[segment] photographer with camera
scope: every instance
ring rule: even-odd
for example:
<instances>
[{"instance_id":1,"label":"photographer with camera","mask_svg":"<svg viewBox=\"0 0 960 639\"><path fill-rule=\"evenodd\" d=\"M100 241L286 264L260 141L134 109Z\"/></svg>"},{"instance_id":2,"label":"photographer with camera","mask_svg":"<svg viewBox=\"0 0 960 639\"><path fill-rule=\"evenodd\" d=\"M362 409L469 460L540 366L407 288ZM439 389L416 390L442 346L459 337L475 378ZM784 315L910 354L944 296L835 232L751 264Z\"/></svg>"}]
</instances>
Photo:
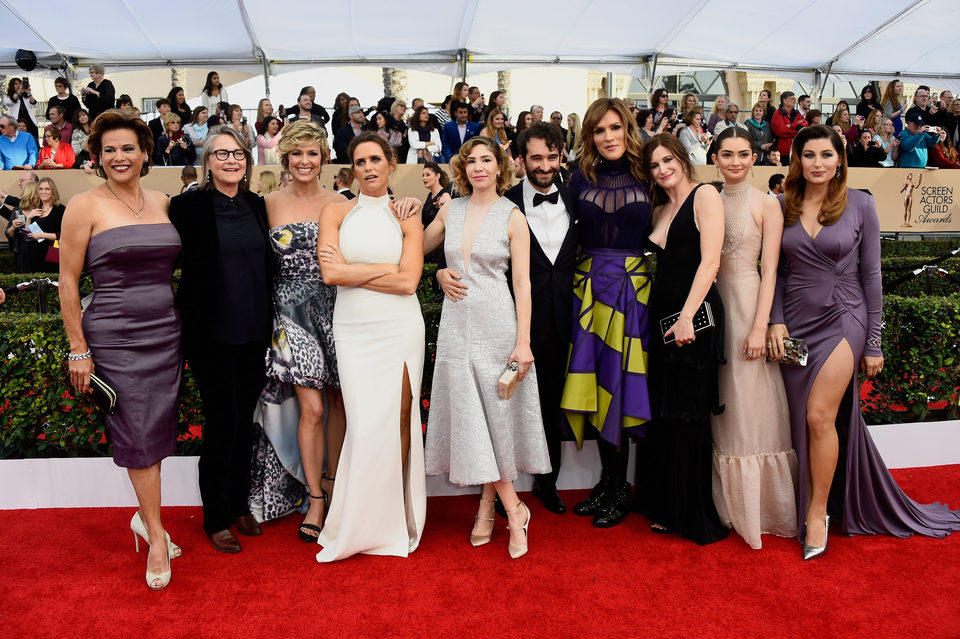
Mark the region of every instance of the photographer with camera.
<instances>
[{"instance_id":1,"label":"photographer with camera","mask_svg":"<svg viewBox=\"0 0 960 639\"><path fill-rule=\"evenodd\" d=\"M874 138L873 132L865 128L860 131L857 141L852 147L848 154L849 161L849 165L855 167L871 167L880 168L881 164L886 158L886 154L883 149L879 140Z\"/></svg>"},{"instance_id":2,"label":"photographer with camera","mask_svg":"<svg viewBox=\"0 0 960 639\"><path fill-rule=\"evenodd\" d=\"M3 105L7 111L16 121L25 123L27 130L36 141L38 133L38 124L35 113L35 107L37 100L33 97L28 77L13 77L9 80L6 93L3 97Z\"/></svg>"},{"instance_id":3,"label":"photographer with camera","mask_svg":"<svg viewBox=\"0 0 960 639\"><path fill-rule=\"evenodd\" d=\"M911 108L908 112L906 118L906 127L899 134L900 143L899 150L899 168L922 168L927 165L929 153L928 149L937 145L941 137L946 137L946 132L937 127L927 125L920 110Z\"/></svg>"}]
</instances>

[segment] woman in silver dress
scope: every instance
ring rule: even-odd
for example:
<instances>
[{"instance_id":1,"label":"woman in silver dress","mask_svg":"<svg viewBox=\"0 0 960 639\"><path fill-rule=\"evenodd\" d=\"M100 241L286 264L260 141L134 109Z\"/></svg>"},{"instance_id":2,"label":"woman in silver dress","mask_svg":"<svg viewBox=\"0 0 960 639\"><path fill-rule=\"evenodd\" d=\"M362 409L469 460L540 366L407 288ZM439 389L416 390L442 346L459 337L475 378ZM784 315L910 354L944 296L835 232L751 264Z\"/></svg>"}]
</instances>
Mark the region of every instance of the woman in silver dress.
<instances>
[{"instance_id":1,"label":"woman in silver dress","mask_svg":"<svg viewBox=\"0 0 960 639\"><path fill-rule=\"evenodd\" d=\"M470 540L474 547L488 543L492 536L495 492L507 508L510 532L509 553L515 559L526 553L530 511L517 497L513 483L519 470L537 475L550 471L530 342L531 292L529 277L530 233L523 214L502 195L511 182L511 161L498 144L488 138L478 136L463 144L451 164L458 191L467 195L445 204L425 231L424 251L429 254L443 242L447 265L462 274L471 294L456 302L445 298L439 331L425 453L427 474L449 473L450 482L463 485L483 485L481 501ZM518 366L518 386L510 400L498 396L498 379L513 362ZM511 264L513 292L517 303L511 298L506 274Z\"/></svg>"}]
</instances>

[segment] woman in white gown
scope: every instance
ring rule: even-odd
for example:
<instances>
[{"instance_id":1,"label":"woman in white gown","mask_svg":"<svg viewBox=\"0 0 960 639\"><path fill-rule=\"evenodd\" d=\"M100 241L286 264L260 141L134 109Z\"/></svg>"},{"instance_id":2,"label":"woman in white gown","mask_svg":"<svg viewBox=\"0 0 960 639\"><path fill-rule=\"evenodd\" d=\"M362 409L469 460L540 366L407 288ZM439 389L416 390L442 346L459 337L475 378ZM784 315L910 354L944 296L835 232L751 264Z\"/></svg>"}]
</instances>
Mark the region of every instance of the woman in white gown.
<instances>
[{"instance_id":1,"label":"woman in white gown","mask_svg":"<svg viewBox=\"0 0 960 639\"><path fill-rule=\"evenodd\" d=\"M398 222L387 193L389 176L397 168L392 149L374 132L355 137L349 147L354 173L361 186L358 199L324 206L320 218L318 253L324 282L338 285L333 322L340 384L348 424L329 512L318 542L324 548L316 555L319 562L335 561L358 553L404 556L417 549L425 520L426 496L420 415L416 403L419 399L424 351L424 323L415 293L423 268L423 230L418 216Z\"/></svg>"}]
</instances>

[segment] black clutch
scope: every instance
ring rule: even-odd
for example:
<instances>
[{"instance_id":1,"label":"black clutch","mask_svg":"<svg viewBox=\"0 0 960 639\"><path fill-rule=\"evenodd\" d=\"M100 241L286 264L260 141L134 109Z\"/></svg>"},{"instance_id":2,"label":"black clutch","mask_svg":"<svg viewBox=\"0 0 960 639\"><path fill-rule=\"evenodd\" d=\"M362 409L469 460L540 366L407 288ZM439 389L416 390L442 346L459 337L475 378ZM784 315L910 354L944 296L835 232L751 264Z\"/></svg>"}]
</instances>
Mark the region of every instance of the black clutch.
<instances>
[{"instance_id":1,"label":"black clutch","mask_svg":"<svg viewBox=\"0 0 960 639\"><path fill-rule=\"evenodd\" d=\"M803 338L783 338L784 350L784 356L776 363L791 365L806 366L808 358L808 348ZM772 361L768 354L766 358L768 361Z\"/></svg>"},{"instance_id":2,"label":"black clutch","mask_svg":"<svg viewBox=\"0 0 960 639\"><path fill-rule=\"evenodd\" d=\"M108 383L94 374L91 374L90 380L91 398L98 407L106 413L111 415L116 413L118 409L117 398L117 393Z\"/></svg>"},{"instance_id":3,"label":"black clutch","mask_svg":"<svg viewBox=\"0 0 960 639\"><path fill-rule=\"evenodd\" d=\"M698 333L714 327L715 323L711 305L709 302L704 301L698 309L693 318L694 333ZM680 312L668 316L660 319L660 326L662 335L666 333L678 320ZM675 337L672 334L668 337L663 337L664 344L668 344L675 341Z\"/></svg>"}]
</instances>

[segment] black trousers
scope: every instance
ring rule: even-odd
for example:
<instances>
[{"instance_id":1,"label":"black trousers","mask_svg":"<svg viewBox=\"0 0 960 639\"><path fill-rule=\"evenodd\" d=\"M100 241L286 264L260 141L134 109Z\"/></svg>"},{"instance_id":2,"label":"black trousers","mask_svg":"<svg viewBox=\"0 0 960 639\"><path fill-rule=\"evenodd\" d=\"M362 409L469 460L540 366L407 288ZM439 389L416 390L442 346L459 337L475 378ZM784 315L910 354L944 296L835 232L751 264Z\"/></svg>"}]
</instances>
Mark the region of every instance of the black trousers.
<instances>
[{"instance_id":1,"label":"black trousers","mask_svg":"<svg viewBox=\"0 0 960 639\"><path fill-rule=\"evenodd\" d=\"M535 481L543 487L555 487L561 466L561 450L565 421L560 405L564 385L569 344L569 336L551 335L549 340L536 345L533 350L541 409L548 452L552 469L550 473L535 475Z\"/></svg>"},{"instance_id":2,"label":"black trousers","mask_svg":"<svg viewBox=\"0 0 960 639\"><path fill-rule=\"evenodd\" d=\"M203 506L204 528L208 535L230 528L234 519L250 513L248 502L251 479L251 459L253 440L253 414L264 383L265 369L264 356L266 344L263 340L239 345L215 344L200 354L194 355L188 360L198 384L205 420L199 466L199 487Z\"/></svg>"}]
</instances>

